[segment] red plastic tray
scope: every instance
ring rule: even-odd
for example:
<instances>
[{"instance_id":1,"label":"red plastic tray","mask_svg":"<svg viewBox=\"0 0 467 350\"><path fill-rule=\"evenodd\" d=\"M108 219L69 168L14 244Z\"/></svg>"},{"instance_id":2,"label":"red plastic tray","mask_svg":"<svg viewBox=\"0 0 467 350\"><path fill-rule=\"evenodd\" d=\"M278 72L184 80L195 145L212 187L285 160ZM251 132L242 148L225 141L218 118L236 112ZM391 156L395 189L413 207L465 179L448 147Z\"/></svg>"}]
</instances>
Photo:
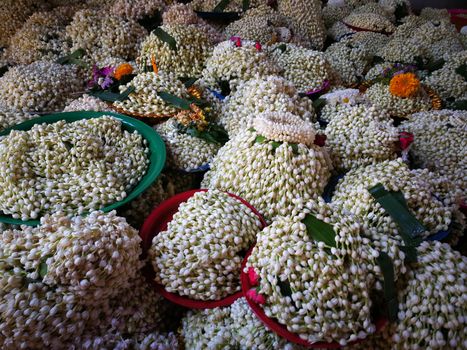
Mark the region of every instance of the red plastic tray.
<instances>
[{"instance_id":1,"label":"red plastic tray","mask_svg":"<svg viewBox=\"0 0 467 350\"><path fill-rule=\"evenodd\" d=\"M460 31L462 27L467 25L467 18L459 16L459 15L463 14L467 14L467 9L448 9L449 14L450 12L451 18L451 22L455 25L457 30Z\"/></svg>"},{"instance_id":2,"label":"red plastic tray","mask_svg":"<svg viewBox=\"0 0 467 350\"><path fill-rule=\"evenodd\" d=\"M275 333L291 342L310 348L329 349L337 349L343 347L337 342L330 343L326 342L321 342L311 343L301 338L296 334L288 331L286 327L278 322L274 319L268 317L261 306L255 303L246 297L246 293L253 287L250 283L248 278L248 274L243 271L249 257L253 248L253 246L247 253L243 261L240 279L241 281L242 291L250 307L258 318L262 321L265 326ZM376 333L386 326L387 320L383 318L376 320ZM346 346L359 343L365 339L353 341L354 342L349 342Z\"/></svg>"},{"instance_id":3,"label":"red plastic tray","mask_svg":"<svg viewBox=\"0 0 467 350\"><path fill-rule=\"evenodd\" d=\"M158 233L167 229L167 226L177 212L180 204L185 202L197 192L206 192L208 189L197 189L178 194L163 202L159 206L154 209L145 221L140 231L140 235L143 242L143 254L146 254L148 250L151 246L152 240ZM229 306L236 300L244 295L241 291L222 299L213 301L208 301L194 300L187 297L172 293L166 291L163 286L154 281L154 272L151 265L151 268L146 269L146 276L151 282L157 292L167 299L174 303L188 308L197 309L204 309ZM247 202L234 194L228 193L231 196L239 200L249 208L257 215L263 227L267 226L265 221L257 210Z\"/></svg>"}]
</instances>

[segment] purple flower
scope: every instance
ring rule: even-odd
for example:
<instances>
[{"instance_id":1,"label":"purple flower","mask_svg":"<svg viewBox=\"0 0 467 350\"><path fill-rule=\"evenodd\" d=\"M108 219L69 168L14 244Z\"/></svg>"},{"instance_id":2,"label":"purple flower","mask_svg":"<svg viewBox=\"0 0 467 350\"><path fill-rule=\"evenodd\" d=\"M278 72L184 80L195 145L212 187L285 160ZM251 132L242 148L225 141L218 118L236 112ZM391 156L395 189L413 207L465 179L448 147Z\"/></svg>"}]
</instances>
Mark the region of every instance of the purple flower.
<instances>
[{"instance_id":1,"label":"purple flower","mask_svg":"<svg viewBox=\"0 0 467 350\"><path fill-rule=\"evenodd\" d=\"M104 67L100 69L95 65L94 65L92 69L92 78L88 83L88 88L92 88L98 85L103 89L105 89L109 87L113 82L112 76L114 72L115 68L110 66Z\"/></svg>"}]
</instances>

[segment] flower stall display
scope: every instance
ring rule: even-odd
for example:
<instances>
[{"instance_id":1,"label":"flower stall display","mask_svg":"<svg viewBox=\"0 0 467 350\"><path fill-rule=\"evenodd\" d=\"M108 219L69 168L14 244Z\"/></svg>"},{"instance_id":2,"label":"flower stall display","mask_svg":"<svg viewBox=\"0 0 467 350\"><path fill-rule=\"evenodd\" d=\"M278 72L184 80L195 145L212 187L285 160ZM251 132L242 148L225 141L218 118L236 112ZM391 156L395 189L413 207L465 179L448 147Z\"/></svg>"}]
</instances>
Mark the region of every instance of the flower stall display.
<instances>
[{"instance_id":1,"label":"flower stall display","mask_svg":"<svg viewBox=\"0 0 467 350\"><path fill-rule=\"evenodd\" d=\"M262 112L253 121L253 128L242 130L219 151L203 181L203 186L210 188L216 188L237 194L249 202L263 214L269 221L276 216L294 212L300 209L306 201L321 194L330 175L331 166L326 148L322 145L323 137L317 131L312 124L289 112Z\"/></svg>"},{"instance_id":2,"label":"flower stall display","mask_svg":"<svg viewBox=\"0 0 467 350\"><path fill-rule=\"evenodd\" d=\"M467 168L467 37L458 25L465 10L424 8L413 11L409 0L33 0L0 0L0 350L55 350L301 350L309 348L400 350L454 350L467 348L466 326Z\"/></svg>"}]
</instances>

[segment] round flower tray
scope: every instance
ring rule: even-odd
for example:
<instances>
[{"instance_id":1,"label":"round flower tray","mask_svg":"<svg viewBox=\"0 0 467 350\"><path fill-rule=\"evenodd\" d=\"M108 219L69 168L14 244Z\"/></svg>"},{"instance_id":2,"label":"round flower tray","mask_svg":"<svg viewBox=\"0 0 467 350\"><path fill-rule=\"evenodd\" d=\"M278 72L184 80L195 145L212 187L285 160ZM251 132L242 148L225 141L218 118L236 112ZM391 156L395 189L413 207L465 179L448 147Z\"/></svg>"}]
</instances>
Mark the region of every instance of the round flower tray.
<instances>
[{"instance_id":1,"label":"round flower tray","mask_svg":"<svg viewBox=\"0 0 467 350\"><path fill-rule=\"evenodd\" d=\"M136 131L144 137L148 142L150 163L146 173L141 180L128 194L124 199L106 206L100 209L105 212L108 212L118 208L132 201L145 191L157 179L165 165L166 153L165 145L160 136L151 127L140 121L120 114L109 112L79 111L78 112L66 112L47 115L26 121L7 129L0 133L0 136L8 135L12 130L29 130L36 124L51 124L63 120L67 122L72 122L84 119L91 119L109 115L121 121L123 129L132 132ZM0 222L9 224L35 226L39 225L40 220L33 220L23 221L19 219L15 219L10 215L0 215Z\"/></svg>"},{"instance_id":2,"label":"round flower tray","mask_svg":"<svg viewBox=\"0 0 467 350\"><path fill-rule=\"evenodd\" d=\"M145 255L151 246L152 240L159 232L166 230L169 223L177 212L180 204L185 202L197 192L205 192L209 190L205 189L199 189L185 192L178 194L163 202L156 208L152 212L145 221L140 231L140 235L143 241L143 252ZM197 309L205 309L228 306L244 295L241 291L220 300L210 301L195 300L190 298L166 291L163 286L155 282L154 277L155 274L151 266L146 269L146 277L150 280L156 291L165 298L174 303L188 308ZM232 197L236 198L252 210L255 215L258 217L264 229L267 225L258 211L247 202L234 194L228 193Z\"/></svg>"},{"instance_id":3,"label":"round flower tray","mask_svg":"<svg viewBox=\"0 0 467 350\"><path fill-rule=\"evenodd\" d=\"M337 342L330 343L326 342L321 342L311 343L299 337L298 335L287 330L286 326L281 324L274 319L267 317L262 307L248 298L246 293L251 289L255 287L250 284L248 276L244 271L248 258L252 252L253 246L247 253L243 261L242 265L240 278L243 294L254 314L262 321L265 326L275 333L291 342L310 348L327 349L337 349L343 347ZM376 332L378 332L385 327L388 321L385 318L381 318L375 321ZM364 339L360 340L357 340L353 342L349 342L346 346L362 342Z\"/></svg>"}]
</instances>

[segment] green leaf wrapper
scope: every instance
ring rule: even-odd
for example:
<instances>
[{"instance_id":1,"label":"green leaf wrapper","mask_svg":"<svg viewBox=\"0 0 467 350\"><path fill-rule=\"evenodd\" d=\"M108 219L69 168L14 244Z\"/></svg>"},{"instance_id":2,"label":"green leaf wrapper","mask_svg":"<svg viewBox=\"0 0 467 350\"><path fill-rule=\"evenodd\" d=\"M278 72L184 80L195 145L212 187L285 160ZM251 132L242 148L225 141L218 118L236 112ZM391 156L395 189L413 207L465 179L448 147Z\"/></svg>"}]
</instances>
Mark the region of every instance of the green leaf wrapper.
<instances>
[{"instance_id":1,"label":"green leaf wrapper","mask_svg":"<svg viewBox=\"0 0 467 350\"><path fill-rule=\"evenodd\" d=\"M384 252L380 252L377 261L383 275L384 279L384 296L387 306L388 310L388 319L392 322L396 322L398 318L398 312L399 308L395 283L395 278L393 262L392 261L388 254Z\"/></svg>"},{"instance_id":2,"label":"green leaf wrapper","mask_svg":"<svg viewBox=\"0 0 467 350\"><path fill-rule=\"evenodd\" d=\"M213 12L224 12L224 11L229 4L230 2L230 0L221 0L215 7L213 10Z\"/></svg>"},{"instance_id":3,"label":"green leaf wrapper","mask_svg":"<svg viewBox=\"0 0 467 350\"><path fill-rule=\"evenodd\" d=\"M80 48L76 50L70 54L62 57L56 60L56 63L64 65L70 64L74 64L79 65L85 68L89 66L83 61L80 59L86 54L85 50Z\"/></svg>"},{"instance_id":4,"label":"green leaf wrapper","mask_svg":"<svg viewBox=\"0 0 467 350\"><path fill-rule=\"evenodd\" d=\"M88 92L89 94L102 100L105 101L111 102L120 101L126 100L130 94L131 93L135 91L135 87L131 86L130 86L123 92L119 94L120 93L116 93L109 91L105 91L101 90L97 91L92 91L92 90Z\"/></svg>"},{"instance_id":5,"label":"green leaf wrapper","mask_svg":"<svg viewBox=\"0 0 467 350\"><path fill-rule=\"evenodd\" d=\"M175 39L169 34L159 27L157 28L156 28L151 32L153 33L162 41L168 44L171 50L177 51L177 44Z\"/></svg>"},{"instance_id":6,"label":"green leaf wrapper","mask_svg":"<svg viewBox=\"0 0 467 350\"><path fill-rule=\"evenodd\" d=\"M330 247L336 247L336 243L335 238L336 234L334 230L332 225L318 219L312 214L307 214L302 222L306 225L308 235L310 240L324 243Z\"/></svg>"},{"instance_id":7,"label":"green leaf wrapper","mask_svg":"<svg viewBox=\"0 0 467 350\"><path fill-rule=\"evenodd\" d=\"M159 92L158 91L158 96L161 98L166 102L180 109L185 110L190 110L190 101L187 100L163 91Z\"/></svg>"}]
</instances>

